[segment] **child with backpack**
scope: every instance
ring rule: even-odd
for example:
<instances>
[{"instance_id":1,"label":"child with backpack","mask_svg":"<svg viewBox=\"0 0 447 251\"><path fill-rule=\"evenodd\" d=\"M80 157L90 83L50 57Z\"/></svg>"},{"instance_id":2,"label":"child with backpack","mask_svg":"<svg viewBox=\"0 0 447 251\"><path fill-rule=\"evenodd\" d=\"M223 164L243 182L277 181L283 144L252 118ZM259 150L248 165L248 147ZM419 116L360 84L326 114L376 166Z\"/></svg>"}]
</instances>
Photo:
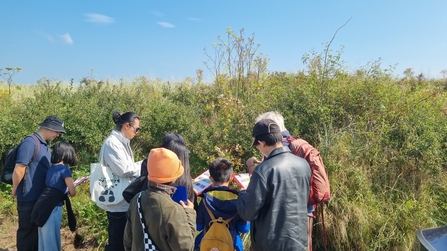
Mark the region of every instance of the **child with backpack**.
<instances>
[{"instance_id":1,"label":"child with backpack","mask_svg":"<svg viewBox=\"0 0 447 251\"><path fill-rule=\"evenodd\" d=\"M213 183L211 187L205 190L200 196L202 199L198 208L196 226L198 231L204 230L197 236L195 243L195 250L207 251L214 247L221 245L225 246L224 242L232 242L224 248L220 248L217 250L231 250L244 251L243 244L240 234L249 232L250 227L250 223L240 218L237 212L236 204L238 196L238 192L228 187L233 173L233 167L231 162L224 158L217 158L209 166L210 179Z\"/></svg>"},{"instance_id":2,"label":"child with backpack","mask_svg":"<svg viewBox=\"0 0 447 251\"><path fill-rule=\"evenodd\" d=\"M62 219L62 207L64 199L66 204L70 229L73 231L76 229L76 222L72 211L70 202L66 194L67 188L70 196L76 196L76 190L73 181L71 172L69 166L75 165L76 156L74 148L69 143L63 142L58 142L54 147L51 156L51 160L52 166L48 169L45 182L46 187L36 203L31 215L32 222L38 226L38 250L61 250L60 228Z\"/></svg>"}]
</instances>

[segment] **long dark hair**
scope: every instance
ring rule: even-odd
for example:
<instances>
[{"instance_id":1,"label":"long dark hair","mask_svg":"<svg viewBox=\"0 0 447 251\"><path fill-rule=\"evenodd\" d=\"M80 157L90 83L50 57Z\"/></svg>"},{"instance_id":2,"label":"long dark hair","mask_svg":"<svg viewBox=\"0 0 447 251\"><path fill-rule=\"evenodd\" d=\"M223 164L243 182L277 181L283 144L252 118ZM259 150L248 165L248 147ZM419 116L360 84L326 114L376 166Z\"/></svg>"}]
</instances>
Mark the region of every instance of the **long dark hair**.
<instances>
[{"instance_id":1,"label":"long dark hair","mask_svg":"<svg viewBox=\"0 0 447 251\"><path fill-rule=\"evenodd\" d=\"M184 144L185 144L184 138L179 134L175 133L170 133L168 134L167 134L163 137L161 147L162 147L170 142L170 141L177 140Z\"/></svg>"},{"instance_id":2,"label":"long dark hair","mask_svg":"<svg viewBox=\"0 0 447 251\"><path fill-rule=\"evenodd\" d=\"M177 185L186 186L186 188L188 192L188 198L192 201L194 201L196 197L195 193L193 189L192 179L190 173L189 155L189 151L184 143L180 140L172 140L170 141L164 141L161 146L174 152L178 157L182 163L182 164L184 168L184 172L176 181L175 180L173 185Z\"/></svg>"},{"instance_id":3,"label":"long dark hair","mask_svg":"<svg viewBox=\"0 0 447 251\"><path fill-rule=\"evenodd\" d=\"M112 117L114 122L116 125L116 129L120 131L123 125L127 123L131 124L129 125L134 125L135 119L141 120L140 119L140 118L136 113L132 112L127 112L123 114L121 114L119 110L115 110L113 113Z\"/></svg>"}]
</instances>

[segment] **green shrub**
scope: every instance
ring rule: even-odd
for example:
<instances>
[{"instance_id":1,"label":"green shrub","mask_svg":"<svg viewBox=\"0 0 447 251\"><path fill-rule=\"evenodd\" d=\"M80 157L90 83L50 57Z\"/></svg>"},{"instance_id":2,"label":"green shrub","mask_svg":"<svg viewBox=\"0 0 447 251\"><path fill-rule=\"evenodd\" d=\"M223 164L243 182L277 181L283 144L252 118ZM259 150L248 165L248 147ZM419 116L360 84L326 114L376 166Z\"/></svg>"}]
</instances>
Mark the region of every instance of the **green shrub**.
<instances>
[{"instance_id":1,"label":"green shrub","mask_svg":"<svg viewBox=\"0 0 447 251\"><path fill-rule=\"evenodd\" d=\"M78 157L78 164L73 170L75 178L89 173L89 164L96 161L103 141L114 127L111 116L114 110L136 112L141 118L141 131L131 142L137 161L145 158L151 148L158 146L166 133L175 132L183 136L190 151L191 172L194 176L206 169L210 161L219 156L228 158L235 164L235 172L245 172L245 159L260 155L251 145L251 132L255 117L267 111L276 110L285 116L285 125L293 135L301 136L319 149L325 162L331 183L332 198L325 206L325 216L328 239L327 250L411 250L415 229L447 224L447 178L445 174L447 155L447 130L445 90L443 82L428 80L395 79L385 70L381 70L375 63L368 69L361 69L353 74L346 72L335 55L323 76L317 60L311 60L313 65L307 72L291 73L276 72L238 81L219 76L219 85L198 83L189 80L173 83L141 77L114 83L85 78L79 85L65 84L57 80L41 79L37 86L20 86L21 90L10 96L0 95L0 138L0 149L3 153L17 144L24 137L37 129L37 125L48 115L57 115L65 121L67 133L58 139L74 144ZM95 238L97 245L101 248L107 241L107 220L104 212L90 201L88 182L78 187L78 195L72 199L79 226L86 230L85 234ZM9 196L10 186L2 184L0 188L0 212L9 215L15 214L15 201ZM314 228L314 249L322 249L321 221L317 219Z\"/></svg>"}]
</instances>

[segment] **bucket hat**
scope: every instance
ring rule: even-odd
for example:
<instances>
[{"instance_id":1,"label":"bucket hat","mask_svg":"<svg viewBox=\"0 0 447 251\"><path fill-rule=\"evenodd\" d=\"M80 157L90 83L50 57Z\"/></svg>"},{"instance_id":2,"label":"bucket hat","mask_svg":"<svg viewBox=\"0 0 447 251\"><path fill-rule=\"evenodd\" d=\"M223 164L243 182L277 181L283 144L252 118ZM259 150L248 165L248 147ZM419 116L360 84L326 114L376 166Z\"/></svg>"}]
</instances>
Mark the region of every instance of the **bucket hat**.
<instances>
[{"instance_id":1,"label":"bucket hat","mask_svg":"<svg viewBox=\"0 0 447 251\"><path fill-rule=\"evenodd\" d=\"M50 130L62 133L66 133L65 129L64 128L64 124L63 120L58 117L54 116L48 116L43 122L38 125L41 127L46 128Z\"/></svg>"}]
</instances>

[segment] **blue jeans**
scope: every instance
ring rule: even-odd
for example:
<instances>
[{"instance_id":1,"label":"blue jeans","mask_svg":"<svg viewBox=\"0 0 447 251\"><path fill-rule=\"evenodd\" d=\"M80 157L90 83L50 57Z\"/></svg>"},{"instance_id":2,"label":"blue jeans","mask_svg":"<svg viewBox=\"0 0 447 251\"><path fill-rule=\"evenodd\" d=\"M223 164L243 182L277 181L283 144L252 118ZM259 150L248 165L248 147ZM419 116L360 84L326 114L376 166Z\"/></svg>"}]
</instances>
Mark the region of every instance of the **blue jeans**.
<instances>
[{"instance_id":1,"label":"blue jeans","mask_svg":"<svg viewBox=\"0 0 447 251\"><path fill-rule=\"evenodd\" d=\"M18 228L16 238L17 251L34 251L38 250L38 229L36 225L31 223L31 214L34 208L35 202L25 202L17 201L18 221Z\"/></svg>"},{"instance_id":2,"label":"blue jeans","mask_svg":"<svg viewBox=\"0 0 447 251\"><path fill-rule=\"evenodd\" d=\"M38 244L39 250L48 250L61 251L61 242L60 229L62 218L62 206L56 206L53 210L51 214L46 222L43 227L38 227Z\"/></svg>"},{"instance_id":3,"label":"blue jeans","mask_svg":"<svg viewBox=\"0 0 447 251\"><path fill-rule=\"evenodd\" d=\"M108 243L105 248L105 251L124 251L124 247L123 240L124 232L127 220L126 213L128 212L111 212L107 211L107 216L109 224L108 227Z\"/></svg>"}]
</instances>

